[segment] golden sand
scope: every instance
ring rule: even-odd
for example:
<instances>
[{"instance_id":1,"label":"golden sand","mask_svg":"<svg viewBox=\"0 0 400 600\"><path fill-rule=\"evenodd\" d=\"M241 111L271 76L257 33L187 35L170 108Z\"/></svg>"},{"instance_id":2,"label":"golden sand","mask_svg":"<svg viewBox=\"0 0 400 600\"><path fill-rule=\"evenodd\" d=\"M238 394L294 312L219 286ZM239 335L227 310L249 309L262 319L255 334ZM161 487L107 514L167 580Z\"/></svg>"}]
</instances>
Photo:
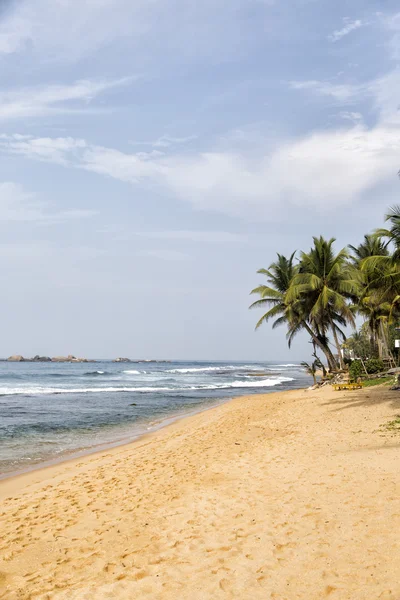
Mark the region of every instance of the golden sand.
<instances>
[{"instance_id":1,"label":"golden sand","mask_svg":"<svg viewBox=\"0 0 400 600\"><path fill-rule=\"evenodd\" d=\"M400 600L400 436L379 428L400 413L400 394L383 388L339 393L327 388L318 391L296 391L239 398L217 408L180 421L137 442L2 482L0 486L0 598L10 600L40 599L75 600L132 599L193 600L224 599L329 600Z\"/></svg>"}]
</instances>

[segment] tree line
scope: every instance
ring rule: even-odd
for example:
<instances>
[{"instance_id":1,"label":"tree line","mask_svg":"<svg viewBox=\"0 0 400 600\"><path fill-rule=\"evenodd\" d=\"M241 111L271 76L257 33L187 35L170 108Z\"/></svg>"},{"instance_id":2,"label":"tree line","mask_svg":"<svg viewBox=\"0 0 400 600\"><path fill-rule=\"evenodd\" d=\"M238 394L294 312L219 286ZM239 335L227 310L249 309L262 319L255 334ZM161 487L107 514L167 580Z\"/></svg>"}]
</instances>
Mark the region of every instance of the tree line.
<instances>
[{"instance_id":1,"label":"tree line","mask_svg":"<svg viewBox=\"0 0 400 600\"><path fill-rule=\"evenodd\" d=\"M350 245L336 252L334 246L335 238L314 237L311 249L307 252L293 252L289 257L277 253L277 259L266 269L260 269L258 273L266 276L266 282L251 291L260 298L251 304L250 308L262 308L266 310L256 324L256 328L272 320L272 328L284 325L287 330L286 335L289 347L297 334L303 330L309 335L315 360L320 363L320 353L324 356L329 370L345 369L346 358L376 359L393 361L394 329L400 317L400 205L391 207L385 216L386 228L377 229L373 233L365 235L363 241L357 246ZM362 316L364 324L356 331L356 315ZM346 326L353 327L354 333L347 338L344 330Z\"/></svg>"}]
</instances>

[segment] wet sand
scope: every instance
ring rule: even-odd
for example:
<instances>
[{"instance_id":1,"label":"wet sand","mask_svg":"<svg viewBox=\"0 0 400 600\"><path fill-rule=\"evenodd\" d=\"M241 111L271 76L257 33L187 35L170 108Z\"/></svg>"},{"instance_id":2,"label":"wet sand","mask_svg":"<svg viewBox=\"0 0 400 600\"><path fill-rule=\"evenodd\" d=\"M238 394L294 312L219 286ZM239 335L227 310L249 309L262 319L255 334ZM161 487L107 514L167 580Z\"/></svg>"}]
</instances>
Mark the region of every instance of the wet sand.
<instances>
[{"instance_id":1,"label":"wet sand","mask_svg":"<svg viewBox=\"0 0 400 600\"><path fill-rule=\"evenodd\" d=\"M314 391L297 390L235 399L221 406L184 419L131 444L81 458L0 482L0 598L9 600L44 599L70 600L135 599L189 600L234 599L316 600L321 598L361 600L400 599L400 435L380 427L400 414L400 393L379 388L348 392L333 392L331 388Z\"/></svg>"}]
</instances>

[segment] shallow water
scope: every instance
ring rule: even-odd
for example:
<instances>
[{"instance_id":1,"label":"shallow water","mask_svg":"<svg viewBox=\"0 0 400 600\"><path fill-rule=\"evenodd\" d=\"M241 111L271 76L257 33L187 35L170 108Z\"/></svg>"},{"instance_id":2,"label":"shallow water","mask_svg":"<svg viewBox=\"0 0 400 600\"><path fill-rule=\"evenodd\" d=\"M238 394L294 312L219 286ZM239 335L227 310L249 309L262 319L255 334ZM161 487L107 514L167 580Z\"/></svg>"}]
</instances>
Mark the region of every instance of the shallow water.
<instances>
[{"instance_id":1,"label":"shallow water","mask_svg":"<svg viewBox=\"0 0 400 600\"><path fill-rule=\"evenodd\" d=\"M298 364L286 363L181 362L161 363L113 363L109 361L98 361L94 363L14 363L0 362L0 474L22 471L37 464L76 452L93 450L100 445L129 441L148 431L160 426L164 421L212 406L230 397L297 388L309 385L310 380Z\"/></svg>"}]
</instances>

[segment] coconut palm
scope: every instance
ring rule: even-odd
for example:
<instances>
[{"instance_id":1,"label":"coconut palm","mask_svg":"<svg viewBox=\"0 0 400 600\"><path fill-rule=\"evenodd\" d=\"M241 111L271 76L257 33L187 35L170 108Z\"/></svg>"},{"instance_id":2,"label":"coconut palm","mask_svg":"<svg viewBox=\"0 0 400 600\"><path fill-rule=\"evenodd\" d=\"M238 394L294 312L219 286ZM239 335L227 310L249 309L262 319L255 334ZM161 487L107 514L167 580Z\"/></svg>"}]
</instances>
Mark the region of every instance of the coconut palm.
<instances>
[{"instance_id":1,"label":"coconut palm","mask_svg":"<svg viewBox=\"0 0 400 600\"><path fill-rule=\"evenodd\" d=\"M385 221L390 223L390 228L380 228L375 231L375 237L380 240L387 239L388 243L392 244L394 249L393 253L391 257L392 261L396 262L400 260L400 205L394 205L385 216Z\"/></svg>"},{"instance_id":2,"label":"coconut palm","mask_svg":"<svg viewBox=\"0 0 400 600\"><path fill-rule=\"evenodd\" d=\"M285 303L284 299L292 279L296 271L296 267L294 263L295 252L288 258L277 253L277 261L271 264L269 269L260 269L257 272L266 276L269 285L261 285L251 291L251 294L256 294L260 295L260 299L251 304L250 308L266 307L270 307L268 311L260 318L256 325L256 329L273 318L277 318L273 324L273 328L292 320L290 313L290 309Z\"/></svg>"},{"instance_id":3,"label":"coconut palm","mask_svg":"<svg viewBox=\"0 0 400 600\"><path fill-rule=\"evenodd\" d=\"M326 240L322 237L313 237L314 245L308 253L301 252L299 271L294 276L285 300L289 304L298 301L302 301L308 313L308 320L314 328L326 335L329 329L333 335L339 358L340 367L344 369L344 364L339 336L345 337L338 325L349 324L355 326L353 311L349 301L357 298L359 286L353 271L349 266L348 261L349 256L346 249L342 249L339 253L335 254L333 249L334 239Z\"/></svg>"},{"instance_id":4,"label":"coconut palm","mask_svg":"<svg viewBox=\"0 0 400 600\"><path fill-rule=\"evenodd\" d=\"M256 329L274 318L273 329L283 324L287 325L287 340L290 348L293 339L301 330L306 330L312 339L314 344L325 354L330 369L335 369L336 365L324 331L320 331L316 325L314 329L307 320L308 316L300 299L292 302L287 302L287 293L293 279L298 272L298 268L294 263L295 252L288 258L278 253L276 262L272 263L268 269L260 269L258 273L265 275L267 279L268 285L261 285L252 290L251 294L258 294L261 298L252 304L249 308L269 307L256 324Z\"/></svg>"},{"instance_id":5,"label":"coconut palm","mask_svg":"<svg viewBox=\"0 0 400 600\"><path fill-rule=\"evenodd\" d=\"M349 247L353 254L352 260L355 265L358 266L360 265L361 261L369 257L378 256L388 256L389 254L388 246L390 241L384 242L382 238L372 234L364 235L364 241L357 246L349 245Z\"/></svg>"}]
</instances>

